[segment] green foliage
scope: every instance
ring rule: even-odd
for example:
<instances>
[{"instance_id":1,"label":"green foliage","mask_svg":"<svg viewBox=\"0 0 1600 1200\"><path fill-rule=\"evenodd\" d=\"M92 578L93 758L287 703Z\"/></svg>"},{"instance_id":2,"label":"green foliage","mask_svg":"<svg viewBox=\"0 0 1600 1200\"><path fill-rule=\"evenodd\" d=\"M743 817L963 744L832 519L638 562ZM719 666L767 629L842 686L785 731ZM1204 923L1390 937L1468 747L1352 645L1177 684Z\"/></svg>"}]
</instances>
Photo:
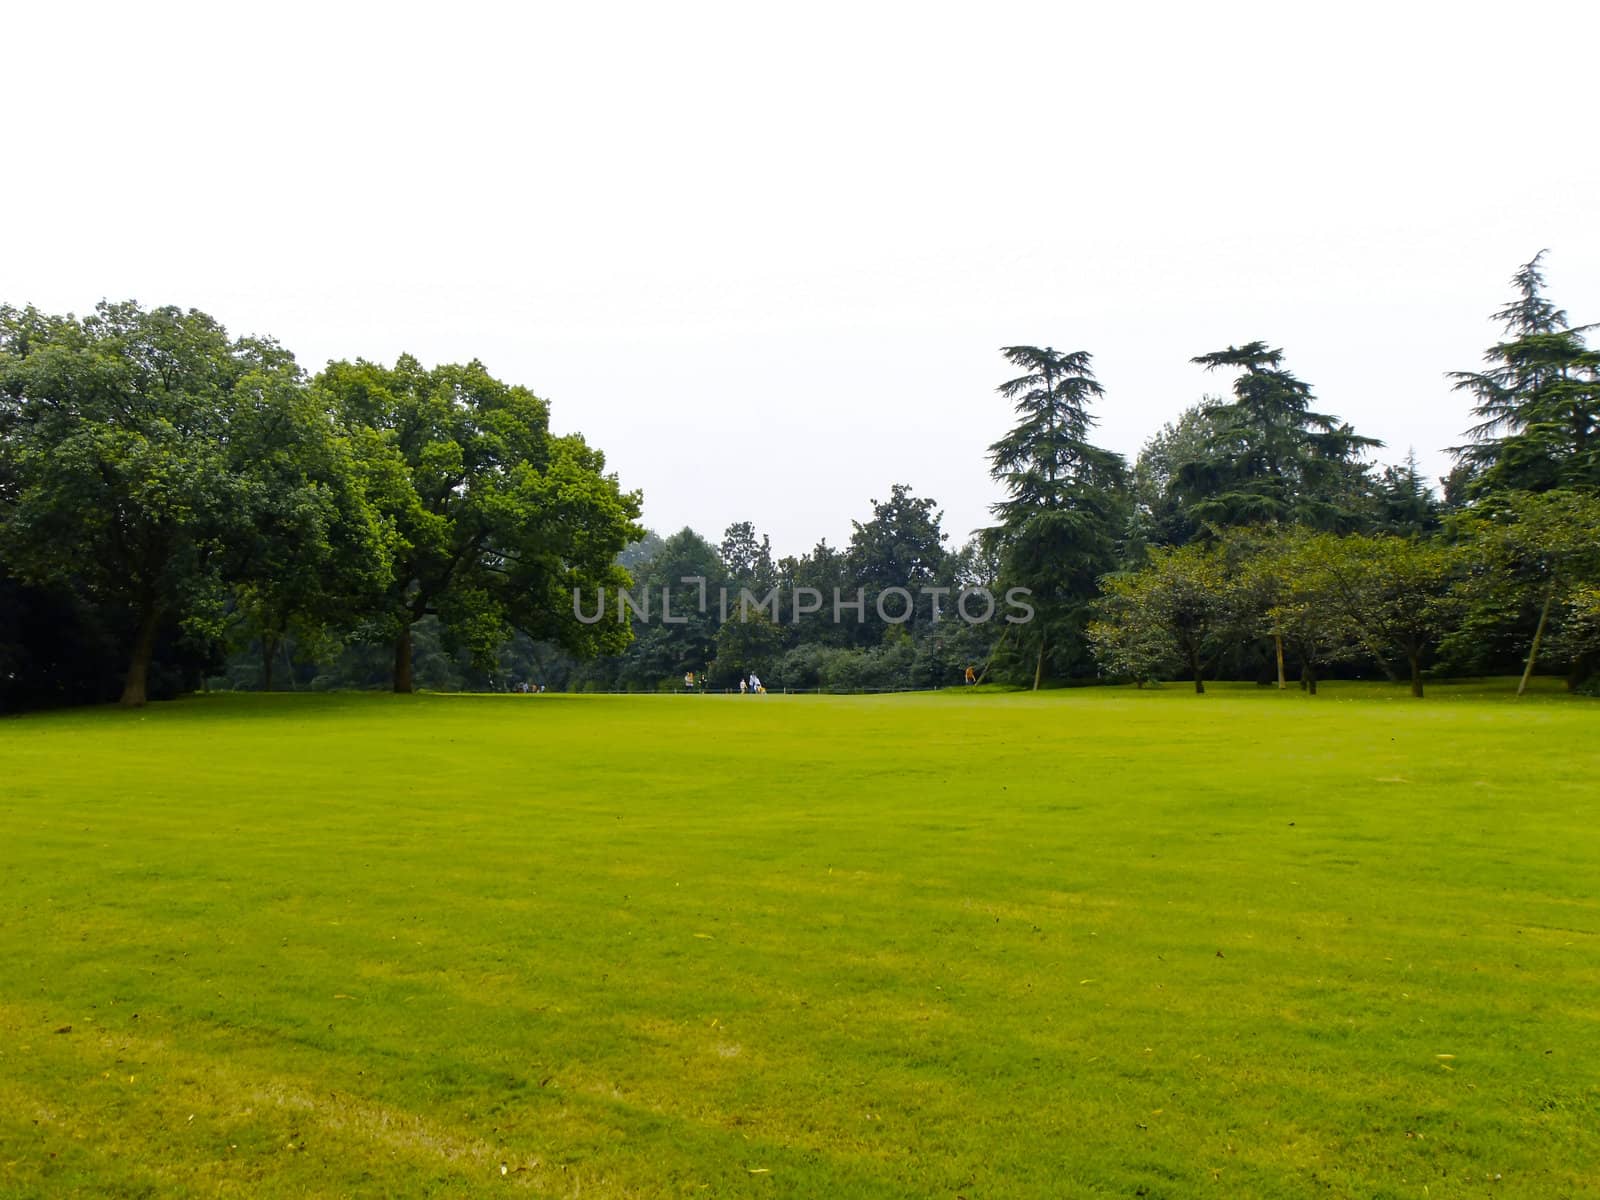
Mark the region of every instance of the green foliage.
<instances>
[{"instance_id":1,"label":"green foliage","mask_svg":"<svg viewBox=\"0 0 1600 1200\"><path fill-rule=\"evenodd\" d=\"M1600 580L1578 583L1567 593L1562 610L1557 618L1555 632L1552 637L1552 651L1569 663L1568 681L1570 688L1593 695L1600 686Z\"/></svg>"},{"instance_id":2,"label":"green foliage","mask_svg":"<svg viewBox=\"0 0 1600 1200\"><path fill-rule=\"evenodd\" d=\"M325 398L295 377L254 375L240 381L240 406L229 441L229 455L250 469L256 489L254 523L235 549L241 561L234 589L230 631L236 642L260 646L262 689L270 691L276 649L292 640L301 656L311 661L336 657L346 634L376 610L384 591L392 585L398 537L394 522L381 514L372 500L385 463L362 460L378 448L369 431L341 432L334 424Z\"/></svg>"},{"instance_id":3,"label":"green foliage","mask_svg":"<svg viewBox=\"0 0 1600 1200\"><path fill-rule=\"evenodd\" d=\"M775 582L776 573L771 553L770 538L766 535L758 535L753 522L735 522L727 528L720 546L721 566L735 587L745 587L763 595Z\"/></svg>"},{"instance_id":4,"label":"green foliage","mask_svg":"<svg viewBox=\"0 0 1600 1200\"><path fill-rule=\"evenodd\" d=\"M1032 685L1037 689L1046 675L1077 671L1098 578L1114 567L1130 511L1126 465L1119 455L1089 443L1087 436L1095 421L1087 405L1104 393L1090 366L1092 356L1086 351L1063 353L1048 347L1014 346L1001 349L1005 358L1025 373L998 386L997 391L1014 404L1020 423L990 447L991 476L1005 488L1008 497L993 507L1000 524L986 532L987 547L998 561L1001 587L1030 589L1035 619L1016 634L1015 642L1032 656Z\"/></svg>"},{"instance_id":5,"label":"green foliage","mask_svg":"<svg viewBox=\"0 0 1600 1200\"><path fill-rule=\"evenodd\" d=\"M1384 535L1341 535L1290 528L1286 530L1235 530L1219 541L1153 550L1142 570L1106 578L1100 616L1089 632L1102 668L1111 676L1147 682L1185 669L1203 691L1202 677L1238 643L1268 636L1283 645L1299 665L1308 690L1315 691L1321 670L1334 663L1367 657L1391 675L1389 660L1402 657L1410 666L1413 694L1422 696L1422 667L1442 638L1456 626L1465 603L1457 586L1464 572L1464 554L1456 544Z\"/></svg>"},{"instance_id":6,"label":"green foliage","mask_svg":"<svg viewBox=\"0 0 1600 1200\"><path fill-rule=\"evenodd\" d=\"M921 595L921 589L939 586L946 569L945 533L941 529L942 513L933 499L915 497L907 484L893 484L887 501L871 500L873 515L867 522L852 522L853 531L843 565L850 590L861 588L866 598L868 621L855 626L859 641L869 645L881 639L888 630L878 614L880 596L890 588L905 588L913 597L911 626L923 629L932 623L934 597ZM882 607L892 615L899 615L903 608L899 597L890 597ZM824 593L831 602L831 589Z\"/></svg>"},{"instance_id":7,"label":"green foliage","mask_svg":"<svg viewBox=\"0 0 1600 1200\"><path fill-rule=\"evenodd\" d=\"M1251 551L1247 569L1257 594L1261 617L1260 631L1281 640L1300 664L1302 683L1315 695L1322 670L1333 663L1354 659L1365 652L1383 663L1384 651L1365 637L1364 627L1351 616L1351 599L1344 594L1347 538L1295 528L1270 535L1257 535L1250 541L1237 541L1234 546Z\"/></svg>"},{"instance_id":8,"label":"green foliage","mask_svg":"<svg viewBox=\"0 0 1600 1200\"><path fill-rule=\"evenodd\" d=\"M494 381L478 363L427 370L407 357L391 368L335 362L310 386L289 353L267 338L233 339L205 313L102 303L89 318L51 317L34 310L0 309L0 564L16 583L90 607L127 656L123 701L143 703L155 653L194 676L225 638L260 651L257 685L270 688L279 650L292 645L303 658L329 661L351 635L390 639L397 685L410 686L412 626L425 616L437 617L447 655L463 649L480 672L493 670L514 629L581 656L626 645L627 625L580 623L572 613L571 589L627 583L616 554L637 535L638 495L622 492L601 455L576 436L551 436L546 405L529 391ZM0 653L35 672L50 660L20 646Z\"/></svg>"},{"instance_id":9,"label":"green foliage","mask_svg":"<svg viewBox=\"0 0 1600 1200\"><path fill-rule=\"evenodd\" d=\"M1406 535L1425 535L1437 532L1442 524L1441 504L1420 472L1414 452L1409 452L1404 464L1383 466L1375 487L1376 510L1373 523L1374 531Z\"/></svg>"},{"instance_id":10,"label":"green foliage","mask_svg":"<svg viewBox=\"0 0 1600 1200\"><path fill-rule=\"evenodd\" d=\"M1223 429L1214 413L1224 405L1220 398L1209 397L1185 410L1176 421L1168 423L1145 443L1135 462L1132 475L1135 541L1147 545L1183 545L1203 532L1201 523L1189 509L1178 477L1185 465L1201 462L1222 452Z\"/></svg>"},{"instance_id":11,"label":"green foliage","mask_svg":"<svg viewBox=\"0 0 1600 1200\"><path fill-rule=\"evenodd\" d=\"M1478 423L1467 431L1472 441L1454 451L1470 476L1473 495L1499 491L1541 491L1564 487L1600 487L1600 350L1589 349L1584 338L1590 326L1569 328L1566 315L1543 296L1542 250L1512 277L1518 296L1494 316L1503 324L1508 339L1486 351L1487 371L1450 373L1456 388L1473 395Z\"/></svg>"},{"instance_id":12,"label":"green foliage","mask_svg":"<svg viewBox=\"0 0 1600 1200\"><path fill-rule=\"evenodd\" d=\"M557 438L548 431L548 405L527 389L498 382L477 362L424 369L414 358L402 356L391 369L364 361L331 363L317 379L347 429L376 431L379 453L389 461L375 502L396 533L395 570L372 628L395 642L395 690L411 691L410 629L426 614L439 617L447 647L465 649L479 666L489 664L514 629L580 656L619 650L630 638L628 625L611 619L585 625L573 614L573 590L592 596L630 582L616 556L644 532L636 525L640 496L622 491L615 476L604 471L604 457L575 434Z\"/></svg>"},{"instance_id":13,"label":"green foliage","mask_svg":"<svg viewBox=\"0 0 1600 1200\"><path fill-rule=\"evenodd\" d=\"M1286 524L1341 530L1358 528L1365 518L1367 485L1361 454L1383 443L1358 434L1335 416L1311 410L1312 388L1283 367L1283 352L1256 341L1192 359L1209 370L1235 370L1232 402L1209 405L1204 411L1214 431L1199 458L1177 465L1173 486L1192 521L1216 527Z\"/></svg>"},{"instance_id":14,"label":"green foliage","mask_svg":"<svg viewBox=\"0 0 1600 1200\"><path fill-rule=\"evenodd\" d=\"M1230 570L1224 553L1214 546L1197 543L1177 548L1152 549L1148 564L1139 572L1109 576L1102 581L1104 596L1098 607L1101 616L1089 625L1089 637L1104 672L1115 678L1127 678L1142 683L1171 677L1181 671L1188 671L1196 692L1204 692L1204 675L1236 635L1242 621L1247 620L1241 576Z\"/></svg>"},{"instance_id":15,"label":"green foliage","mask_svg":"<svg viewBox=\"0 0 1600 1200\"><path fill-rule=\"evenodd\" d=\"M666 539L652 535L644 542L651 550L630 556L636 604L649 594L650 619L632 618L633 640L621 654L596 659L576 670L569 679L605 690L657 689L665 678L681 686L684 671L705 672L713 689L730 688L753 670L772 687L842 691L954 687L968 664L980 669L990 658L997 627L961 621L957 605L963 588L993 585L994 565L974 542L954 551L946 549L937 504L896 483L885 500L873 500L870 518L856 522L850 548L842 552L821 541L809 554L772 561L769 539L748 522L731 524L717 548L688 528ZM912 598L910 619L901 624L879 618L877 599L890 588L904 588ZM885 597L885 612L898 617L906 607L903 596ZM673 620L663 619L662 590L671 591ZM842 604L836 621L833 602L836 591ZM776 593L776 620L769 602ZM853 607L859 594L862 612Z\"/></svg>"},{"instance_id":16,"label":"green foliage","mask_svg":"<svg viewBox=\"0 0 1600 1200\"><path fill-rule=\"evenodd\" d=\"M793 596L799 588L809 589L823 599L817 612L802 614L792 625L791 637L798 646L812 645L835 647L856 644L859 631L842 622L834 622L831 602L836 590L846 599L854 598L853 574L847 553L831 547L824 538L808 553L797 557L784 557L777 565L778 580L785 593Z\"/></svg>"},{"instance_id":17,"label":"green foliage","mask_svg":"<svg viewBox=\"0 0 1600 1200\"><path fill-rule=\"evenodd\" d=\"M291 356L270 340L229 338L223 327L201 312L103 303L85 320L0 310L0 389L7 397L4 440L0 442L7 496L0 514L0 551L25 582L71 586L115 615L129 655L123 701L142 705L157 634L170 617L198 638L216 638L223 631L230 583L249 577L257 550L274 539L275 465L251 453L261 448L261 411L295 390L299 374Z\"/></svg>"},{"instance_id":18,"label":"green foliage","mask_svg":"<svg viewBox=\"0 0 1600 1200\"><path fill-rule=\"evenodd\" d=\"M1339 537L1324 534L1300 538L1295 568L1309 590L1323 597L1349 652L1359 647L1381 664L1396 655L1408 663L1413 695L1423 696L1422 665L1431 650L1458 624L1465 601L1457 586L1465 569L1460 546L1444 542L1389 536L1352 535Z\"/></svg>"},{"instance_id":19,"label":"green foliage","mask_svg":"<svg viewBox=\"0 0 1600 1200\"><path fill-rule=\"evenodd\" d=\"M195 686L205 674L228 686L359 687L507 688L519 680L598 690L677 688L686 670L731 682L736 668L796 687L954 686L968 665L1001 682L1090 677L1095 671L1144 680L1175 674L1270 678L1292 660L1311 688L1325 668L1390 673L1404 659L1419 694L1424 670L1561 662L1576 686L1595 669L1582 494L1593 488L1598 359L1544 295L1538 256L1515 277L1519 297L1498 315L1508 330L1485 371L1455 378L1478 397L1480 422L1438 502L1412 457L1374 472L1362 457L1376 442L1314 406L1311 388L1284 367L1282 352L1254 341L1193 360L1232 376L1230 395L1193 406L1146 443L1133 470L1089 439L1101 390L1087 353L1017 345L1002 350L1017 374L996 389L1016 407L1017 425L988 449L992 477L1004 487L995 526L961 549L950 549L937 502L895 483L839 550L825 543L775 563L769 539L747 521L732 523L717 546L687 528L666 539L638 527L639 505L582 438L553 436L546 403L481 366L334 362L312 382L270 339L233 339L205 314L104 304L87 320L0 308L0 615L20 634L0 627L0 689L8 696L94 698L119 674L130 702ZM1027 592L1031 622L970 627L954 615L963 587ZM779 598L779 610L741 630L721 626L743 590ZM877 602L894 588L913 596L907 624L880 618ZM51 620L93 653L39 644ZM650 618L619 616L616 600L624 589L654 610ZM1529 491L1557 496L1548 515L1518 499ZM87 667L117 646L127 671ZM1202 541L1221 555L1166 553Z\"/></svg>"},{"instance_id":20,"label":"green foliage","mask_svg":"<svg viewBox=\"0 0 1600 1200\"><path fill-rule=\"evenodd\" d=\"M781 654L784 642L783 628L751 606L742 616L735 608L730 614L730 619L718 628L715 640L715 657L710 666L711 679L714 686L735 686L741 677L747 677L753 672L764 678L771 676L773 666Z\"/></svg>"},{"instance_id":21,"label":"green foliage","mask_svg":"<svg viewBox=\"0 0 1600 1200\"><path fill-rule=\"evenodd\" d=\"M1518 612L1538 611L1524 662L1531 673L1552 616L1555 648L1568 650L1572 684L1581 683L1594 670L1595 652L1583 631L1587 626L1586 590L1600 581L1600 494L1568 490L1556 490L1542 493L1492 493L1455 520L1456 534L1465 541L1473 566L1467 594L1472 606L1461 636L1482 638L1510 625Z\"/></svg>"},{"instance_id":22,"label":"green foliage","mask_svg":"<svg viewBox=\"0 0 1600 1200\"><path fill-rule=\"evenodd\" d=\"M688 527L659 542L655 554L634 566L635 594L647 592L653 597L652 623L635 619L628 677L640 679L674 678L680 687L684 672L704 673L718 654L718 589L727 585L724 563L717 549ZM671 596L671 611L662 608L662 595Z\"/></svg>"}]
</instances>

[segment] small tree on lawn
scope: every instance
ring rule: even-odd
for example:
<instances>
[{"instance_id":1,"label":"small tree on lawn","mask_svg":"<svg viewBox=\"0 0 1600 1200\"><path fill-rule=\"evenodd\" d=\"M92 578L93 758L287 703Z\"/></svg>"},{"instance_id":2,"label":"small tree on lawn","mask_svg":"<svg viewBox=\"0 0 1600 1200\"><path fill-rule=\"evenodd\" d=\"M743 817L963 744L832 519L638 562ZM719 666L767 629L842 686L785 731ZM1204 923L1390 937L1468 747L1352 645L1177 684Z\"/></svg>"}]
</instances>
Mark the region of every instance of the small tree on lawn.
<instances>
[{"instance_id":1,"label":"small tree on lawn","mask_svg":"<svg viewBox=\"0 0 1600 1200\"><path fill-rule=\"evenodd\" d=\"M1396 653L1407 661L1412 696L1423 697L1422 665L1426 656L1458 622L1464 601L1456 586L1463 572L1460 549L1446 542L1390 536L1349 535L1341 538L1325 535L1308 540L1307 553L1335 613L1343 620L1351 637L1383 664L1387 654Z\"/></svg>"},{"instance_id":2,"label":"small tree on lawn","mask_svg":"<svg viewBox=\"0 0 1600 1200\"><path fill-rule=\"evenodd\" d=\"M1192 544L1183 547L1152 549L1148 566L1137 572L1103 579L1105 594L1099 605L1103 616L1092 625L1090 635L1099 661L1108 672L1140 679L1154 678L1173 666L1188 671L1197 694L1205 692L1204 675L1238 629L1241 594L1234 579L1230 579L1221 554L1214 547Z\"/></svg>"},{"instance_id":3,"label":"small tree on lawn","mask_svg":"<svg viewBox=\"0 0 1600 1200\"><path fill-rule=\"evenodd\" d=\"M1600 495L1563 488L1543 493L1505 493L1492 495L1462 516L1458 527L1469 541L1472 558L1478 565L1471 592L1476 607L1504 613L1531 602L1538 613L1517 694L1525 692L1538 661L1554 613L1558 620L1575 596L1600 583Z\"/></svg>"}]
</instances>

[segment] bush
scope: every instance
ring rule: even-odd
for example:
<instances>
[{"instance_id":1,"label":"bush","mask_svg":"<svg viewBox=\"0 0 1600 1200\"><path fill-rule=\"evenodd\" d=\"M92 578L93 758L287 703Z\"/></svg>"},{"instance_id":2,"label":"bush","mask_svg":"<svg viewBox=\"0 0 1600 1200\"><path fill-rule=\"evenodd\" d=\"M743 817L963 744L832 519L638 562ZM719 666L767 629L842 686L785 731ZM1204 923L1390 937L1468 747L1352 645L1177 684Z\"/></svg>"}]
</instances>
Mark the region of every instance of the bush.
<instances>
[{"instance_id":1,"label":"bush","mask_svg":"<svg viewBox=\"0 0 1600 1200\"><path fill-rule=\"evenodd\" d=\"M821 684L822 676L829 655L836 652L815 644L805 644L792 649L779 661L775 673L775 682L784 687L802 689L816 688Z\"/></svg>"}]
</instances>

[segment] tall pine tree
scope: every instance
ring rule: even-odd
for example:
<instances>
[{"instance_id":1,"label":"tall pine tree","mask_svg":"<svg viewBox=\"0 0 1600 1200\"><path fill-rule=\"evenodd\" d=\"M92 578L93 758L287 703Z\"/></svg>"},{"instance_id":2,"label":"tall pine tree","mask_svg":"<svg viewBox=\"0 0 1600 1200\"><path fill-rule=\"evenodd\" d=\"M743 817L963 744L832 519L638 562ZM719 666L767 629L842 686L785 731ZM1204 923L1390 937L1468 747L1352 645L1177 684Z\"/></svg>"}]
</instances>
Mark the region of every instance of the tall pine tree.
<instances>
[{"instance_id":1,"label":"tall pine tree","mask_svg":"<svg viewBox=\"0 0 1600 1200\"><path fill-rule=\"evenodd\" d=\"M1562 487L1600 487L1600 351L1587 347L1584 334L1595 326L1569 327L1567 315L1544 296L1543 249L1512 276L1516 297L1493 316L1504 328L1506 339L1485 352L1486 371L1451 373L1455 388L1473 395L1476 423L1466 432L1471 442L1454 450L1459 462L1471 472L1470 495L1499 491L1545 491Z\"/></svg>"},{"instance_id":2,"label":"tall pine tree","mask_svg":"<svg viewBox=\"0 0 1600 1200\"><path fill-rule=\"evenodd\" d=\"M1119 537L1128 520L1127 467L1121 455L1092 444L1087 437L1095 421L1087 406L1104 393L1091 368L1088 351L1058 352L1049 347L1009 346L1001 354L1023 373L997 387L999 394L1014 404L1020 423L988 449L992 476L1005 487L1007 498L992 507L999 524L985 533L987 542L1000 559L1002 585L1029 589L1035 618L1021 628L1016 640L1033 658L1033 686L1038 689L1050 668L1070 670L1083 658L1084 630L1099 577L1115 567Z\"/></svg>"},{"instance_id":3,"label":"tall pine tree","mask_svg":"<svg viewBox=\"0 0 1600 1200\"><path fill-rule=\"evenodd\" d=\"M1175 484L1195 520L1217 528L1247 525L1296 525L1325 530L1348 530L1365 523L1369 489L1361 453L1383 443L1360 435L1334 415L1313 411L1311 387L1283 366L1283 352L1255 341L1191 359L1209 370L1236 370L1231 400L1206 408L1215 433L1203 456L1178 468Z\"/></svg>"}]
</instances>

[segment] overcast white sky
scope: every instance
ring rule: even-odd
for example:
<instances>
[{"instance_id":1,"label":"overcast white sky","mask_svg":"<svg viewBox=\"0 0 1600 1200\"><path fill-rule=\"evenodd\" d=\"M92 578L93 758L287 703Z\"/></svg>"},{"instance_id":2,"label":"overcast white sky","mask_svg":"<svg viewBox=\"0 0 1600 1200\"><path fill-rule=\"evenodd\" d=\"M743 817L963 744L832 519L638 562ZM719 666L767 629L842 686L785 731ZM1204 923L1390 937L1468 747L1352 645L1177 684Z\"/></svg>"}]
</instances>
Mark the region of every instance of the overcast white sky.
<instances>
[{"instance_id":1,"label":"overcast white sky","mask_svg":"<svg viewBox=\"0 0 1600 1200\"><path fill-rule=\"evenodd\" d=\"M580 429L645 501L646 523L666 533L687 523L714 537L732 520L753 519L783 553L840 541L894 481L940 500L956 540L988 519L985 450L1011 419L992 389L1007 375L997 347L1020 342L1091 351L1106 389L1099 437L1131 457L1150 433L1222 382L1188 364L1189 356L1259 337L1279 346L1328 409L1439 474L1467 416L1443 373L1477 365L1514 267L1547 246L1550 293L1578 321L1600 321L1600 157L1593 153L1600 5L1413 5L1031 4L11 5L1 26L7 100L0 300L82 313L103 297L206 309L237 333L272 333L313 370L332 357L482 359L496 375L550 397L558 430Z\"/></svg>"}]
</instances>

